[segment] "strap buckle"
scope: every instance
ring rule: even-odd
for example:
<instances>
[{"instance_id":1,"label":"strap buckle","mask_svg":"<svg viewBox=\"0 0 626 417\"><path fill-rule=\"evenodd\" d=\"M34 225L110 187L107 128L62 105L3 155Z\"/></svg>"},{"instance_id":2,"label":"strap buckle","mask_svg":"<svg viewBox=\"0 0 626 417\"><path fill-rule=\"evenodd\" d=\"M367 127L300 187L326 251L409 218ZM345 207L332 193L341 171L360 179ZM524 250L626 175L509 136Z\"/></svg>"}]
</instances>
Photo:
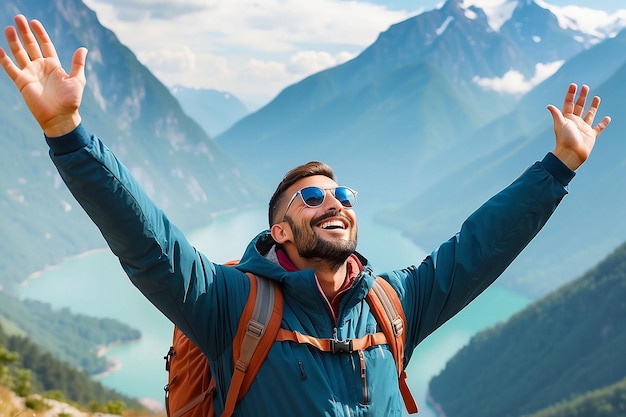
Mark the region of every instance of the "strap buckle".
<instances>
[{"instance_id":1,"label":"strap buckle","mask_svg":"<svg viewBox=\"0 0 626 417\"><path fill-rule=\"evenodd\" d=\"M337 353L341 352L346 353L352 353L353 351L353 343L352 339L343 340L343 341L335 339L330 339L330 351L333 353Z\"/></svg>"},{"instance_id":2,"label":"strap buckle","mask_svg":"<svg viewBox=\"0 0 626 417\"><path fill-rule=\"evenodd\" d=\"M165 368L166 372L169 372L170 370L171 363L172 359L176 354L175 349L174 351L174 346L170 346L170 347L167 353L163 358L165 361Z\"/></svg>"}]
</instances>

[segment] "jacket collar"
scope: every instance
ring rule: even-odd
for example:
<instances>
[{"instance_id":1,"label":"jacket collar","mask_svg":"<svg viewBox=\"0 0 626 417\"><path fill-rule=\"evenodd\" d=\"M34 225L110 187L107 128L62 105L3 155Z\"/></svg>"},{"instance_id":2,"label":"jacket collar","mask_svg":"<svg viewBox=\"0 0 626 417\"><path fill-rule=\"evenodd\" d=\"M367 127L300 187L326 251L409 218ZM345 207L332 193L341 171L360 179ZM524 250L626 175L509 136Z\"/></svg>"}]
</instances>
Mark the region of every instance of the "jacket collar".
<instances>
[{"instance_id":1,"label":"jacket collar","mask_svg":"<svg viewBox=\"0 0 626 417\"><path fill-rule=\"evenodd\" d=\"M237 266L239 270L279 281L286 298L291 298L306 309L326 309L325 297L320 293L313 269L288 271L280 265L274 248L276 244L267 229L255 237L248 246L240 262ZM367 259L355 252L351 258L351 275L353 282L350 288L345 291L342 302L356 303L364 299L374 280ZM319 298L310 295L319 293Z\"/></svg>"}]
</instances>

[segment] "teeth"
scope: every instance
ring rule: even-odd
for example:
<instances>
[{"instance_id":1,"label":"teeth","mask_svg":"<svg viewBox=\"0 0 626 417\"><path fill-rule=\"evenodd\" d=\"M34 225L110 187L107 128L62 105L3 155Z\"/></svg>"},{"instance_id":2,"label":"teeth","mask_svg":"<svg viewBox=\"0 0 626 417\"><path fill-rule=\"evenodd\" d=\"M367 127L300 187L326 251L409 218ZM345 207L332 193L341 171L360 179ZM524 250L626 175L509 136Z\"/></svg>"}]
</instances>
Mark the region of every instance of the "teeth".
<instances>
[{"instance_id":1,"label":"teeth","mask_svg":"<svg viewBox=\"0 0 626 417\"><path fill-rule=\"evenodd\" d=\"M322 222L324 223L320 224L320 227L324 229L337 228L344 228L344 223L338 220L331 220L333 221Z\"/></svg>"}]
</instances>

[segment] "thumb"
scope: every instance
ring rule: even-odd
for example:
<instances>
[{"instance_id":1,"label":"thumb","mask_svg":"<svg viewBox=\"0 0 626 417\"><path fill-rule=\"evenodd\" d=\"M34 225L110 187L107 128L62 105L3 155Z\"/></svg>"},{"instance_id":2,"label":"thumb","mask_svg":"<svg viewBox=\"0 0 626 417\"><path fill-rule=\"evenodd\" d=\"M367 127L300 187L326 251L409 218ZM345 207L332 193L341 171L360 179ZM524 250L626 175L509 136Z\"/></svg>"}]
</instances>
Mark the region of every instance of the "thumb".
<instances>
[{"instance_id":1,"label":"thumb","mask_svg":"<svg viewBox=\"0 0 626 417\"><path fill-rule=\"evenodd\" d=\"M85 83L85 66L87 54L88 50L83 47L79 47L74 53L72 60L71 68L70 77L75 77L81 80L84 85Z\"/></svg>"},{"instance_id":2,"label":"thumb","mask_svg":"<svg viewBox=\"0 0 626 417\"><path fill-rule=\"evenodd\" d=\"M548 105L547 108L550 113L551 113L554 123L555 127L558 125L562 125L566 123L566 121L562 113L556 106L552 105Z\"/></svg>"}]
</instances>

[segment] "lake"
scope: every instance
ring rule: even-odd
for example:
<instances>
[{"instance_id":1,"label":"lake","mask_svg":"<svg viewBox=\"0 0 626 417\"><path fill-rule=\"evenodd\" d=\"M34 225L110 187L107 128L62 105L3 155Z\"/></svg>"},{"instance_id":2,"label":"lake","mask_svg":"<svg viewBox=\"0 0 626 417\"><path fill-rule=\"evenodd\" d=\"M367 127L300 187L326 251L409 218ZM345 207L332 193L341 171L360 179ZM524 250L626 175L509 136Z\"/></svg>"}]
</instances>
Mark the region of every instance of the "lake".
<instances>
[{"instance_id":1,"label":"lake","mask_svg":"<svg viewBox=\"0 0 626 417\"><path fill-rule=\"evenodd\" d=\"M114 318L142 331L142 339L135 343L113 347L106 355L122 364L119 369L100 379L104 385L130 396L163 402L163 388L167 381L163 357L171 344L172 326L139 292L128 280L115 257L104 249L68 259L57 267L44 272L21 289L21 296L48 302L55 307L68 307L74 312L100 317ZM530 300L520 295L499 287L492 287L417 347L407 371L409 385L419 405L421 417L435 417L434 412L426 407L425 399L428 381L442 370L446 362L477 332L505 320L528 304ZM240 257L250 239L266 227L266 209L258 208L219 215L206 227L188 234L189 240L213 261L221 262ZM359 211L359 251L371 261L377 273L419 263L424 257L426 252L401 235L399 231L383 227L372 222L371 216Z\"/></svg>"}]
</instances>

